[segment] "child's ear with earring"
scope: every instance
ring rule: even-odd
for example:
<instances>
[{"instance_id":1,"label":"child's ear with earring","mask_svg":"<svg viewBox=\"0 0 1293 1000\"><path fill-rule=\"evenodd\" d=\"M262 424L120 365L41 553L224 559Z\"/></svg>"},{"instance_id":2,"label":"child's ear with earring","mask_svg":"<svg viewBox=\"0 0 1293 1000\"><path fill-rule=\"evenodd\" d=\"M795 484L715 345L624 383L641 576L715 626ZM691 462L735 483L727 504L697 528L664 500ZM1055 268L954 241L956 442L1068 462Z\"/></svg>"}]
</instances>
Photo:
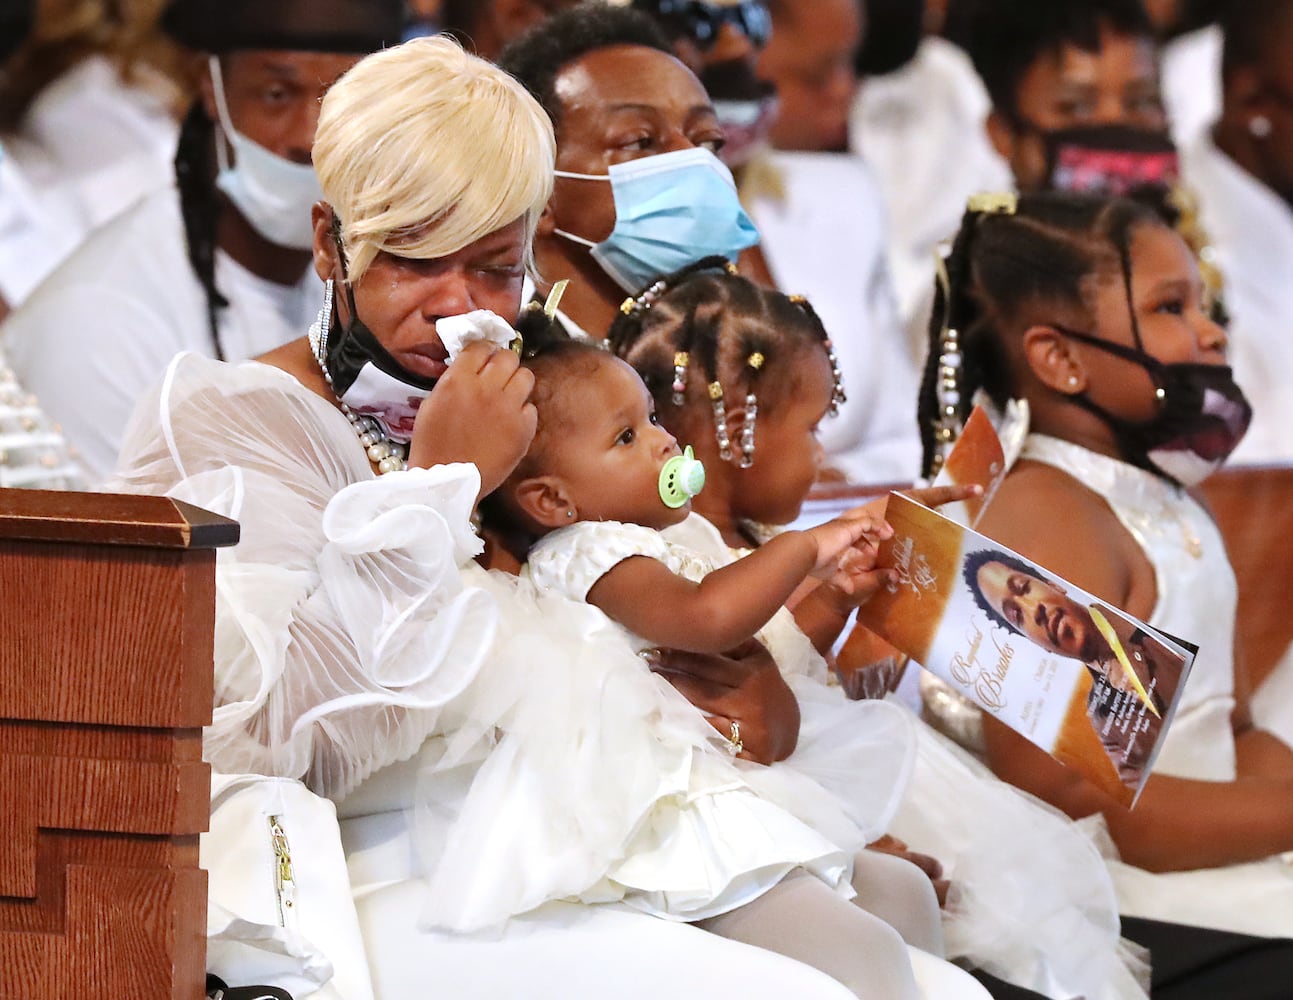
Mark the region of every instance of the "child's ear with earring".
<instances>
[{"instance_id":1,"label":"child's ear with earring","mask_svg":"<svg viewBox=\"0 0 1293 1000\"><path fill-rule=\"evenodd\" d=\"M527 517L541 527L552 530L574 522L579 514L564 482L557 476L545 475L523 479L512 489L516 506Z\"/></svg>"},{"instance_id":2,"label":"child's ear with earring","mask_svg":"<svg viewBox=\"0 0 1293 1000\"><path fill-rule=\"evenodd\" d=\"M1026 330L1022 339L1024 360L1033 377L1048 389L1066 396L1075 395L1085 390L1087 383L1087 371L1073 349L1072 341L1060 331L1048 325L1036 325Z\"/></svg>"}]
</instances>

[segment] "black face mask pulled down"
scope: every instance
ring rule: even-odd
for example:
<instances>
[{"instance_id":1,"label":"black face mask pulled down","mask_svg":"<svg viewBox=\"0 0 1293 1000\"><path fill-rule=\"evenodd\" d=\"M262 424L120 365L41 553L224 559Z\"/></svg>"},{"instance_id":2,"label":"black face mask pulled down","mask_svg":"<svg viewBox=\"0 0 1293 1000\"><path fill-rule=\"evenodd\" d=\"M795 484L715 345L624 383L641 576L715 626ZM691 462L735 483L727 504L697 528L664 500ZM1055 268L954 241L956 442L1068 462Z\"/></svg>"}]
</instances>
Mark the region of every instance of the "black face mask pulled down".
<instances>
[{"instance_id":1,"label":"black face mask pulled down","mask_svg":"<svg viewBox=\"0 0 1293 1000\"><path fill-rule=\"evenodd\" d=\"M1102 125L1053 130L1034 129L1044 143L1047 163L1046 190L1118 197L1137 197L1159 202L1177 185L1180 173L1178 151L1167 133L1133 126L1119 125Z\"/></svg>"},{"instance_id":2,"label":"black face mask pulled down","mask_svg":"<svg viewBox=\"0 0 1293 1000\"><path fill-rule=\"evenodd\" d=\"M381 344L369 328L358 318L352 289L346 285L350 318L344 327L331 315L324 319L330 324L328 335L322 345L322 362L326 369L334 392L353 412L371 417L381 424L390 439L407 444L412 438L415 417L422 402L434 387L436 381L409 372Z\"/></svg>"},{"instance_id":3,"label":"black face mask pulled down","mask_svg":"<svg viewBox=\"0 0 1293 1000\"><path fill-rule=\"evenodd\" d=\"M1123 460L1187 488L1198 484L1224 463L1246 433L1253 413L1229 366L1194 363L1166 364L1139 349L1113 343L1088 334L1057 327L1065 335L1136 364L1146 371L1156 388L1159 411L1150 421L1138 425L1113 415L1090 399L1086 393L1073 397L1077 403L1100 418L1114 432Z\"/></svg>"}]
</instances>

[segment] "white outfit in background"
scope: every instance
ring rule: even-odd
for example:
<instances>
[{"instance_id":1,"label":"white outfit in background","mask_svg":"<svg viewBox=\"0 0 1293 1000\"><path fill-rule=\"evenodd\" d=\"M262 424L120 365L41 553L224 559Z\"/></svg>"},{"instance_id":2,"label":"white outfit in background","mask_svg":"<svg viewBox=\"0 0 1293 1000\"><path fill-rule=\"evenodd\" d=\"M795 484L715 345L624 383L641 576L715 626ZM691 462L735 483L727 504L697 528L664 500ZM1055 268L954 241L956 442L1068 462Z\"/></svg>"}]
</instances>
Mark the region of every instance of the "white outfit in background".
<instances>
[{"instance_id":1,"label":"white outfit in background","mask_svg":"<svg viewBox=\"0 0 1293 1000\"><path fill-rule=\"evenodd\" d=\"M916 365L923 362L927 339L925 328L932 299L935 248L956 234L970 194L1015 189L1009 165L994 151L984 126L992 104L967 55L957 46L935 35L923 39L913 60L893 73L863 80L851 118L851 141L877 177L891 223L889 256L902 321Z\"/></svg>"},{"instance_id":2,"label":"white outfit in background","mask_svg":"<svg viewBox=\"0 0 1293 1000\"><path fill-rule=\"evenodd\" d=\"M17 130L2 136L7 162L0 170L0 293L12 307L21 303L29 292L96 228L144 195L172 181L178 126L166 101L171 85L145 66L137 68L138 81L126 83L109 58L90 55L46 86L31 104Z\"/></svg>"},{"instance_id":3,"label":"white outfit in background","mask_svg":"<svg viewBox=\"0 0 1293 1000\"><path fill-rule=\"evenodd\" d=\"M1179 149L1196 141L1219 117L1222 109L1221 64L1223 37L1219 25L1209 25L1173 39L1162 47L1160 72L1162 94L1172 134Z\"/></svg>"},{"instance_id":4,"label":"white outfit in background","mask_svg":"<svg viewBox=\"0 0 1293 1000\"><path fill-rule=\"evenodd\" d=\"M828 462L854 483L906 483L917 478L921 448L914 415L919 376L905 345L886 257L887 224L882 196L864 162L849 154L773 152L767 155L783 183L784 197L758 196L748 207L761 236L761 247L771 274L783 293L805 295L820 317L832 341L841 368L847 400L836 417L823 420L818 432Z\"/></svg>"},{"instance_id":5,"label":"white outfit in background","mask_svg":"<svg viewBox=\"0 0 1293 1000\"><path fill-rule=\"evenodd\" d=\"M1119 520L1138 542L1156 572L1157 602L1148 624L1198 645L1200 650L1154 767L1154 773L1202 781L1235 781L1236 763L1231 715L1234 705L1233 651L1236 593L1235 581L1219 531L1210 517L1189 495L1149 472L1059 439L1033 434L1027 439L1021 457L1049 464L1067 473L1104 498ZM1263 936L1293 937L1293 865L1279 857L1218 868L1156 874L1116 861L1110 861L1122 914Z\"/></svg>"},{"instance_id":6,"label":"white outfit in background","mask_svg":"<svg viewBox=\"0 0 1293 1000\"><path fill-rule=\"evenodd\" d=\"M12 309L20 304L49 272L74 249L82 233L74 201L54 194L38 197L4 147L0 143L0 296Z\"/></svg>"},{"instance_id":7,"label":"white outfit in background","mask_svg":"<svg viewBox=\"0 0 1293 1000\"><path fill-rule=\"evenodd\" d=\"M536 594L527 581L481 570L472 559L482 546L468 520L480 485L475 466L459 464L375 476L351 426L337 409L278 369L252 362L231 365L182 354L142 404L125 439L118 489L171 495L240 520L242 541L217 555L216 707L203 752L218 771L301 774L315 790L335 800L377 1000L395 1000L433 990L446 997L625 998L709 998L734 992L747 999L850 997L835 981L799 963L611 902L588 906L556 900L598 887L598 876L619 859L604 852L636 831L634 809L651 810L660 790L686 784L688 756L677 742L661 743L658 758L642 759L641 718L619 727L648 672L596 608ZM535 770L524 751L544 744L543 720L560 726L574 697L578 714L599 697L609 712L599 742L579 747L559 730L546 739L565 756ZM498 911L526 913L485 936L418 930L431 905L469 915ZM956 970L913 952L913 965L928 997L983 997L983 991ZM506 867L469 873L443 870L445 855L506 857ZM431 891L431 878L442 888L456 881L463 894L447 902ZM525 739L509 740L509 724Z\"/></svg>"},{"instance_id":8,"label":"white outfit in background","mask_svg":"<svg viewBox=\"0 0 1293 1000\"><path fill-rule=\"evenodd\" d=\"M95 233L0 327L0 332L18 378L35 394L78 451L93 482L99 482L112 472L127 420L141 394L156 380L173 356L184 350L214 356L205 293L189 262L177 191L169 186L145 197ZM231 304L219 313L219 333L226 359L237 360L255 356L300 336L322 304L322 286L309 266L295 286L279 285L252 274L222 251L216 251L216 285Z\"/></svg>"},{"instance_id":9,"label":"white outfit in background","mask_svg":"<svg viewBox=\"0 0 1293 1000\"><path fill-rule=\"evenodd\" d=\"M1225 284L1225 304L1231 315L1228 356L1238 382L1255 410L1252 424L1230 460L1231 464L1289 462L1293 457L1293 383L1287 375L1293 368L1293 336L1289 333L1293 312L1293 207L1246 172L1217 147L1206 132L1183 151L1183 174L1201 204L1201 221L1210 238Z\"/></svg>"}]
</instances>

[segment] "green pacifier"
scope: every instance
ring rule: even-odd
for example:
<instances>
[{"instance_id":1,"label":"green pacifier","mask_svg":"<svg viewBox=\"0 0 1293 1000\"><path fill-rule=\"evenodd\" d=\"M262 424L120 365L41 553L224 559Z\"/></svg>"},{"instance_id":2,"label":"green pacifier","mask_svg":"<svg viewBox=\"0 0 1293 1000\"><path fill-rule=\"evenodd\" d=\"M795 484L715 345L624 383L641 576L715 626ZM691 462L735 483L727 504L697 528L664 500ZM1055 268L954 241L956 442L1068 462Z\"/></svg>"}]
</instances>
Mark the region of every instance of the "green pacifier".
<instances>
[{"instance_id":1,"label":"green pacifier","mask_svg":"<svg viewBox=\"0 0 1293 1000\"><path fill-rule=\"evenodd\" d=\"M696 459L692 448L689 444L681 454L670 458L661 469L658 484L660 498L665 505L672 509L680 508L701 491L705 483L705 473L703 463Z\"/></svg>"}]
</instances>

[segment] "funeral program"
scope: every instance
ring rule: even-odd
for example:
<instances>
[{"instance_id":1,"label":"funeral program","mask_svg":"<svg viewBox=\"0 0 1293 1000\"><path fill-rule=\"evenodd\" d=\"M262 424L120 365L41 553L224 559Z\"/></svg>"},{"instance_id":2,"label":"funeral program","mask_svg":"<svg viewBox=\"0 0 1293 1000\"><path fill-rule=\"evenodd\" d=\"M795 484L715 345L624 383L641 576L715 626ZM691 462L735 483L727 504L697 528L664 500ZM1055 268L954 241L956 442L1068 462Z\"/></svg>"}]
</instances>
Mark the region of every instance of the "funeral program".
<instances>
[{"instance_id":1,"label":"funeral program","mask_svg":"<svg viewBox=\"0 0 1293 1000\"><path fill-rule=\"evenodd\" d=\"M1197 648L1140 622L984 536L900 494L891 494L885 515L895 534L880 547L879 565L897 570L898 580L860 608L858 620L979 707L1130 807L1143 787L1173 715Z\"/></svg>"}]
</instances>

